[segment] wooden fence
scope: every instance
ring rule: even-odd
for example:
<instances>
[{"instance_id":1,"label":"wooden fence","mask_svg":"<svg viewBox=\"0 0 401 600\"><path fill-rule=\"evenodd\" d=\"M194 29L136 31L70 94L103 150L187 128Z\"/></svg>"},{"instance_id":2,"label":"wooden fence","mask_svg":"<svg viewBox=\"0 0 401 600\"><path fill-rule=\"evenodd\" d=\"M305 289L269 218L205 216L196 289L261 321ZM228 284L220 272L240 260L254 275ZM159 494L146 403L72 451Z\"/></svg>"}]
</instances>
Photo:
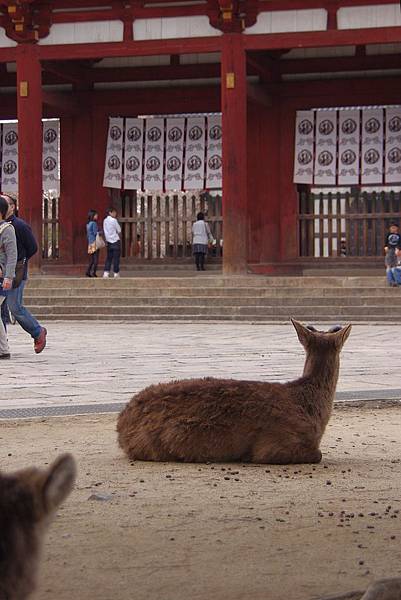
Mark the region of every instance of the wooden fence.
<instances>
[{"instance_id":1,"label":"wooden fence","mask_svg":"<svg viewBox=\"0 0 401 600\"><path fill-rule=\"evenodd\" d=\"M208 252L219 260L222 254L223 233L222 214L222 200L220 195L213 195L206 193L184 194L186 193L147 195L140 193L125 191L118 197L112 197L113 204L119 209L119 221L122 227L122 256L126 258L151 259L184 259L191 256L192 226L198 212L204 212L216 243Z\"/></svg>"},{"instance_id":2,"label":"wooden fence","mask_svg":"<svg viewBox=\"0 0 401 600\"><path fill-rule=\"evenodd\" d=\"M42 257L45 259L55 259L59 258L59 198L50 198L45 196L43 199L42 211L42 220L43 224L42 231Z\"/></svg>"},{"instance_id":3,"label":"wooden fence","mask_svg":"<svg viewBox=\"0 0 401 600\"><path fill-rule=\"evenodd\" d=\"M401 225L401 194L397 192L363 193L338 193L323 194L301 193L299 200L299 249L301 257L327 258L332 257L352 258L359 257L382 257L386 234L391 221Z\"/></svg>"}]
</instances>

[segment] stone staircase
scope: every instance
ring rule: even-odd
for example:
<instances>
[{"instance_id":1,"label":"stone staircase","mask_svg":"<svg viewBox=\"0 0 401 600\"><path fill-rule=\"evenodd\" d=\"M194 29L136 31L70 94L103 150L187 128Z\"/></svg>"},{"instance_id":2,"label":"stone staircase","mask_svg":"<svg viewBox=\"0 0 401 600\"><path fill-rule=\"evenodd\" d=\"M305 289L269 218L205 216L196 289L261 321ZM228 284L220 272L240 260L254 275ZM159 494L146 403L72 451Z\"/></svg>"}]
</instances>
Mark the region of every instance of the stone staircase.
<instances>
[{"instance_id":1,"label":"stone staircase","mask_svg":"<svg viewBox=\"0 0 401 600\"><path fill-rule=\"evenodd\" d=\"M401 288L387 288L383 276L346 277L324 276L288 277L244 276L230 277L207 273L193 276L128 277L108 280L83 278L33 277L28 283L25 294L26 304L38 318L45 320L80 320L163 321L167 320L186 321L232 320L245 321L286 322L290 316L304 321L347 322L401 322Z\"/></svg>"}]
</instances>

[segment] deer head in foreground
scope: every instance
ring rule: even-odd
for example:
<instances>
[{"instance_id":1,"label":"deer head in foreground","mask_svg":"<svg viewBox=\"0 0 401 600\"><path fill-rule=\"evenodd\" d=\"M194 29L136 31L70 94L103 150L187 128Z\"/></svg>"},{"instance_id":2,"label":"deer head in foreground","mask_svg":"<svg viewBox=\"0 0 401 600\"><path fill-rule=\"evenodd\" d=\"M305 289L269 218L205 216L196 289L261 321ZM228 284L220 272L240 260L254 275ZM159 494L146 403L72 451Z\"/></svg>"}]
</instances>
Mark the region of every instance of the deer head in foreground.
<instances>
[{"instance_id":1,"label":"deer head in foreground","mask_svg":"<svg viewBox=\"0 0 401 600\"><path fill-rule=\"evenodd\" d=\"M326 333L292 320L299 339L307 352L303 376L299 379L284 384L261 381L246 381L210 378L185 380L150 386L134 396L119 416L117 428L119 444L131 459L161 461L211 462L244 461L259 463L315 463L321 461L320 442L330 416L339 372L339 354L351 330L351 324L345 327L335 326Z\"/></svg>"},{"instance_id":2,"label":"deer head in foreground","mask_svg":"<svg viewBox=\"0 0 401 600\"><path fill-rule=\"evenodd\" d=\"M0 474L0 600L23 600L28 597L35 588L36 574L42 538L45 530L56 510L72 490L76 475L75 461L71 455L62 455L46 471L34 468L25 469L12 474Z\"/></svg>"}]
</instances>

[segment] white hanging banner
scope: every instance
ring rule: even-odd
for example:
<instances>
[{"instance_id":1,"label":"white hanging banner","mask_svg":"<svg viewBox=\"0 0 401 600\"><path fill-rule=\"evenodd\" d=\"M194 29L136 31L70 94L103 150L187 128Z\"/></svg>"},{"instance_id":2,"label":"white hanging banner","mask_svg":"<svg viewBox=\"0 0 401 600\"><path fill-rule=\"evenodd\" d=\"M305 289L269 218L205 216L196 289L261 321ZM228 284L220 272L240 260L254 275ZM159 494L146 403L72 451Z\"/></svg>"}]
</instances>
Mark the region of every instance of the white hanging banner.
<instances>
[{"instance_id":1,"label":"white hanging banner","mask_svg":"<svg viewBox=\"0 0 401 600\"><path fill-rule=\"evenodd\" d=\"M200 190L204 189L205 154L205 117L188 117L187 122L186 147L185 168L184 189L189 189Z\"/></svg>"},{"instance_id":2,"label":"white hanging banner","mask_svg":"<svg viewBox=\"0 0 401 600\"><path fill-rule=\"evenodd\" d=\"M2 192L18 192L18 123L3 123L2 154Z\"/></svg>"},{"instance_id":3,"label":"white hanging banner","mask_svg":"<svg viewBox=\"0 0 401 600\"><path fill-rule=\"evenodd\" d=\"M390 183L401 182L401 107L386 108L386 128L385 151L385 182Z\"/></svg>"},{"instance_id":4,"label":"white hanging banner","mask_svg":"<svg viewBox=\"0 0 401 600\"><path fill-rule=\"evenodd\" d=\"M314 139L314 111L309 111L297 111L296 118L295 154L294 159L294 183L313 184L313 161Z\"/></svg>"},{"instance_id":5,"label":"white hanging banner","mask_svg":"<svg viewBox=\"0 0 401 600\"><path fill-rule=\"evenodd\" d=\"M125 142L124 189L142 190L143 144L144 119L132 118L127 118L125 124Z\"/></svg>"},{"instance_id":6,"label":"white hanging banner","mask_svg":"<svg viewBox=\"0 0 401 600\"><path fill-rule=\"evenodd\" d=\"M182 190L183 163L184 142L185 124L185 118L167 118L166 123L166 145L165 168L165 190Z\"/></svg>"},{"instance_id":7,"label":"white hanging banner","mask_svg":"<svg viewBox=\"0 0 401 600\"><path fill-rule=\"evenodd\" d=\"M42 165L43 191L54 191L59 192L60 188L59 163L59 123L58 119L53 121L47 121L43 122L43 156Z\"/></svg>"},{"instance_id":8,"label":"white hanging banner","mask_svg":"<svg viewBox=\"0 0 401 600\"><path fill-rule=\"evenodd\" d=\"M362 146L361 155L362 153L361 180L361 184L381 184L383 181L383 108L376 108L372 109L362 109Z\"/></svg>"},{"instance_id":9,"label":"white hanging banner","mask_svg":"<svg viewBox=\"0 0 401 600\"><path fill-rule=\"evenodd\" d=\"M144 178L143 186L145 190L163 190L163 166L164 144L164 118L148 118L146 121L145 146L145 155Z\"/></svg>"},{"instance_id":10,"label":"white hanging banner","mask_svg":"<svg viewBox=\"0 0 401 600\"><path fill-rule=\"evenodd\" d=\"M350 185L359 183L360 165L360 111L357 109L353 110L339 110L339 138L338 161L338 185Z\"/></svg>"},{"instance_id":11,"label":"white hanging banner","mask_svg":"<svg viewBox=\"0 0 401 600\"><path fill-rule=\"evenodd\" d=\"M337 110L325 110L323 111L316 111L316 137L315 156L314 179L315 185L336 185L336 163L337 141Z\"/></svg>"},{"instance_id":12,"label":"white hanging banner","mask_svg":"<svg viewBox=\"0 0 401 600\"><path fill-rule=\"evenodd\" d=\"M206 175L206 188L212 189L217 188L218 189L222 187L222 115L212 115L207 118L207 142Z\"/></svg>"},{"instance_id":13,"label":"white hanging banner","mask_svg":"<svg viewBox=\"0 0 401 600\"><path fill-rule=\"evenodd\" d=\"M105 167L103 185L105 187L121 189L122 183L122 171L123 149L123 118L110 118L109 121Z\"/></svg>"}]
</instances>

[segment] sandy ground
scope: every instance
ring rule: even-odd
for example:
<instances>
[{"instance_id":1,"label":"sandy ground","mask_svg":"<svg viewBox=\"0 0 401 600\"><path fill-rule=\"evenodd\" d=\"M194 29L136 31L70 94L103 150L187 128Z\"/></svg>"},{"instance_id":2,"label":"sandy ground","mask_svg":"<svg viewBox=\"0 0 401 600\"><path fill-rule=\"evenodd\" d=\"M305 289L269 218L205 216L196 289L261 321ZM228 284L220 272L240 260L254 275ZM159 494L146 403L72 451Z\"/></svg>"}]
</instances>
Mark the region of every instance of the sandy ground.
<instances>
[{"instance_id":1,"label":"sandy ground","mask_svg":"<svg viewBox=\"0 0 401 600\"><path fill-rule=\"evenodd\" d=\"M79 476L75 490L59 513L48 534L41 569L40 586L34 600L129 600L307 600L352 589L364 589L372 580L380 577L401 575L400 489L401 485L401 407L365 408L336 408L322 445L324 461L318 466L200 465L129 463L116 446L115 415L74 417L0 423L2 466L7 471L29 464L43 465L61 452L71 451L78 460ZM102 494L103 500L89 499L92 494Z\"/></svg>"}]
</instances>

